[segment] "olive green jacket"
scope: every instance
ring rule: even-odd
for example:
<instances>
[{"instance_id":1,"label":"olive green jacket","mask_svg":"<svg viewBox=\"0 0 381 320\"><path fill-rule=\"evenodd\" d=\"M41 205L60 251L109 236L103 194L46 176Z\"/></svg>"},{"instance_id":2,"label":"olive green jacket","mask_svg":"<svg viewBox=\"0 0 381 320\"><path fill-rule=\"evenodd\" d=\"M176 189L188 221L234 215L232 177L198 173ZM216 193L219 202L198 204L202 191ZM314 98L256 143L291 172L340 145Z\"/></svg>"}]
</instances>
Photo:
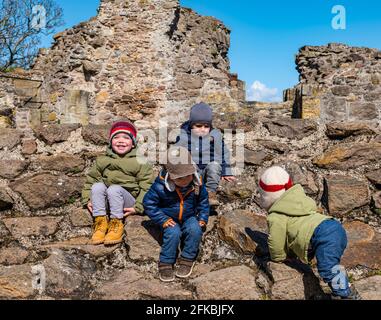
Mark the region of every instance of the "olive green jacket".
<instances>
[{"instance_id":1,"label":"olive green jacket","mask_svg":"<svg viewBox=\"0 0 381 320\"><path fill-rule=\"evenodd\" d=\"M97 157L95 163L88 173L84 187L82 191L82 197L81 201L83 206L86 206L90 198L91 189L92 185L98 182L102 182L108 187L112 185L119 185L125 188L136 200L135 209L138 214L142 214L144 210L142 204L144 196L152 184L154 179L153 174L152 165L145 163L143 157L138 160L136 147L122 157L115 153L110 146L108 146L105 155Z\"/></svg>"},{"instance_id":2,"label":"olive green jacket","mask_svg":"<svg viewBox=\"0 0 381 320\"><path fill-rule=\"evenodd\" d=\"M276 262L280 262L286 259L288 255L292 256L292 253L305 263L308 263L308 250L311 238L316 227L323 221L332 217L317 213L317 207L314 200L305 195L304 191L301 185L297 184L285 192L272 206L269 210L269 214L267 218L269 230L269 237L268 241L271 259Z\"/></svg>"}]
</instances>

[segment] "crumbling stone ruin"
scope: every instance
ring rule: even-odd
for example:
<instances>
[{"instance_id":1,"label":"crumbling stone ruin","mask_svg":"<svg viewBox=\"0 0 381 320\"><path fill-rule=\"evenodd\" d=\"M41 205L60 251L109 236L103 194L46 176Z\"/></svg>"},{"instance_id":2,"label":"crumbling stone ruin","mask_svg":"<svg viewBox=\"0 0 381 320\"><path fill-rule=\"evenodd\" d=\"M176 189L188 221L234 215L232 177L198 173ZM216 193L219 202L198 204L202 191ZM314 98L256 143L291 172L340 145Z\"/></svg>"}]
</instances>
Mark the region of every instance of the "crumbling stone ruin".
<instances>
[{"instance_id":1,"label":"crumbling stone ruin","mask_svg":"<svg viewBox=\"0 0 381 320\"><path fill-rule=\"evenodd\" d=\"M352 281L365 299L381 299L381 137L380 120L368 105L372 104L380 112L377 50L336 45L302 48L296 61L302 82L294 89L285 91L285 102L277 104L244 102L244 83L230 73L228 60L229 30L219 21L180 7L177 0L148 0L113 1L102 0L97 17L56 35L52 48L42 50L31 71L22 70L0 75L0 299L328 299L328 289L319 278L315 266L310 267L295 262L290 265L268 262L266 218L257 203L257 178L269 165L283 165L319 205L321 211L343 221L350 242L342 261L349 271ZM104 153L111 121L122 118L130 119L141 129L158 129L163 126L176 127L185 119L192 104L201 101L209 102L215 109L214 125L222 130L229 129L232 134L233 160L245 166L234 183L223 182L218 192L221 205L211 218L203 239L203 246L192 278L163 285L157 277L157 261L160 249L160 230L145 216L131 216L126 221L126 236L123 244L109 247L88 245L92 220L87 210L81 208L79 198L85 175L97 156ZM239 157L238 150L245 150L243 159ZM160 168L155 160L155 171Z\"/></svg>"},{"instance_id":2,"label":"crumbling stone ruin","mask_svg":"<svg viewBox=\"0 0 381 320\"><path fill-rule=\"evenodd\" d=\"M381 52L376 49L352 47L342 44L331 43L327 46L306 46L301 48L296 58L297 69L300 74L300 83L293 89L285 91L285 100L294 100L293 115L297 118L306 118L320 119L325 122L334 121L363 121L377 123L381 122L381 98L380 94L381 86Z\"/></svg>"},{"instance_id":3,"label":"crumbling stone ruin","mask_svg":"<svg viewBox=\"0 0 381 320\"><path fill-rule=\"evenodd\" d=\"M209 103L225 103L235 108L239 102L244 100L244 84L229 72L229 61L227 55L230 42L230 31L219 21L213 18L200 16L191 10L179 7L178 0L145 1L141 0L125 1L112 1L102 0L100 5L97 16L87 21L54 36L54 45L48 49L41 49L32 70L33 76L40 76L43 81L39 90L41 104L38 108L41 122L80 123L85 125L89 123L100 124L123 117L136 122L139 128L154 127L161 118L170 124L175 123L184 118L183 111L197 101L203 100Z\"/></svg>"}]
</instances>

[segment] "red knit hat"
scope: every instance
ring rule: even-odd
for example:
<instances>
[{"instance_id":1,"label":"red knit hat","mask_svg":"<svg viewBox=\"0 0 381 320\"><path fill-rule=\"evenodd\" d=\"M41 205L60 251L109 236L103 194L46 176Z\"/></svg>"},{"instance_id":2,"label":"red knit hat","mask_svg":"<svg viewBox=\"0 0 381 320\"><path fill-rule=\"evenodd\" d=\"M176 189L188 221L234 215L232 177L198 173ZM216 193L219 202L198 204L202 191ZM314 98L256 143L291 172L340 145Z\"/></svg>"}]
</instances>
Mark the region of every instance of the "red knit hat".
<instances>
[{"instance_id":1,"label":"red knit hat","mask_svg":"<svg viewBox=\"0 0 381 320\"><path fill-rule=\"evenodd\" d=\"M274 166L267 169L262 175L259 182L259 190L261 198L261 205L264 209L268 210L281 196L286 190L290 189L293 185L292 179L288 173L282 168L278 166Z\"/></svg>"},{"instance_id":2,"label":"red knit hat","mask_svg":"<svg viewBox=\"0 0 381 320\"><path fill-rule=\"evenodd\" d=\"M110 143L116 134L121 133L127 133L131 138L133 142L134 146L136 146L137 129L136 128L133 124L127 121L118 121L120 122L115 122L110 130L109 139Z\"/></svg>"}]
</instances>

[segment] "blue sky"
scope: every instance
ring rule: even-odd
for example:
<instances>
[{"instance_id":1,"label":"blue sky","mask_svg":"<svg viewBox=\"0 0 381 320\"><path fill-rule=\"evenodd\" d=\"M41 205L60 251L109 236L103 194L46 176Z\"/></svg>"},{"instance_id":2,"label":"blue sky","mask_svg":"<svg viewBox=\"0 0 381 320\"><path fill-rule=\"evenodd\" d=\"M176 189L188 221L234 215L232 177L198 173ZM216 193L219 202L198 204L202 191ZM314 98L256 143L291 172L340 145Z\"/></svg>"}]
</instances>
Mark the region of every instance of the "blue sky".
<instances>
[{"instance_id":1,"label":"blue sky","mask_svg":"<svg viewBox=\"0 0 381 320\"><path fill-rule=\"evenodd\" d=\"M248 98L263 101L275 101L280 99L284 89L294 86L298 81L298 74L295 68L295 55L300 47L307 45L324 45L330 42L340 42L355 46L362 46L381 49L381 1L375 0L309 0L291 0L287 1L275 0L264 1L248 0L180 0L181 5L191 8L202 15L212 16L222 21L231 31L231 46L229 54L231 65L231 72L238 73L240 79L245 80L248 93ZM61 30L70 27L95 15L100 0L55 0L64 10L64 17L66 24ZM346 10L346 30L335 30L332 26L332 20L337 15L332 13L332 8L336 5L343 5ZM49 46L49 40L44 39L43 46Z\"/></svg>"}]
</instances>

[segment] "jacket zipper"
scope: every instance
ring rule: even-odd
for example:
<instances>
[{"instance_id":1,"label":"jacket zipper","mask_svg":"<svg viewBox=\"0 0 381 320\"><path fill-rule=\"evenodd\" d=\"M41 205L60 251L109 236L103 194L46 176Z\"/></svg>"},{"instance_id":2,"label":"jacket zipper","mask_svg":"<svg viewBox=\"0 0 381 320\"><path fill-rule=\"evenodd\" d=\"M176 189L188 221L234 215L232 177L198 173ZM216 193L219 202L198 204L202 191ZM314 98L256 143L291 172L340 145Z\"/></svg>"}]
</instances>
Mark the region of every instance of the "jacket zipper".
<instances>
[{"instance_id":1,"label":"jacket zipper","mask_svg":"<svg viewBox=\"0 0 381 320\"><path fill-rule=\"evenodd\" d=\"M184 198L181 193L178 189L177 187L176 190L176 191L180 199L180 203L179 220L180 224L182 221L183 212L184 204L184 200L193 190L194 192L194 188L193 188L187 192L184 196Z\"/></svg>"}]
</instances>

